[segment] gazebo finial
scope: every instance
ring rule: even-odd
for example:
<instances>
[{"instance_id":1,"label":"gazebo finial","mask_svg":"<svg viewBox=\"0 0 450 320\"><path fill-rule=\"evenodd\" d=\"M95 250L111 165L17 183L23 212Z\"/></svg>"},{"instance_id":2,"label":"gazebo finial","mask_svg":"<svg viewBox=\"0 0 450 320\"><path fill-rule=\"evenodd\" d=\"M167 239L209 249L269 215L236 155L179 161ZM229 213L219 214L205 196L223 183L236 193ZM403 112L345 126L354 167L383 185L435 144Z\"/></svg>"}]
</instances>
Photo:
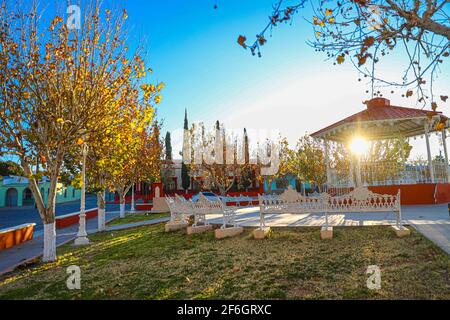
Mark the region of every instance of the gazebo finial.
<instances>
[{"instance_id":1,"label":"gazebo finial","mask_svg":"<svg viewBox=\"0 0 450 320\"><path fill-rule=\"evenodd\" d=\"M368 108L377 107L385 107L390 106L390 100L385 98L379 97L375 97L377 98L372 98L371 100L367 100L364 102L363 103L367 105Z\"/></svg>"}]
</instances>

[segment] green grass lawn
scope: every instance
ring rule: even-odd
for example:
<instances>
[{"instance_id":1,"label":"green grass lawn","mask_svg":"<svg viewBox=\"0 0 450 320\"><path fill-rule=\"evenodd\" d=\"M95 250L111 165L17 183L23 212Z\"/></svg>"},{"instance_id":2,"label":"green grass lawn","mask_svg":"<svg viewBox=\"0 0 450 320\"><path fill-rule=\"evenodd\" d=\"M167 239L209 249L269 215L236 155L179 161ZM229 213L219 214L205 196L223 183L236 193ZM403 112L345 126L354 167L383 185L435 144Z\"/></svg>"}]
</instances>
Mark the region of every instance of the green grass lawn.
<instances>
[{"instance_id":1,"label":"green grass lawn","mask_svg":"<svg viewBox=\"0 0 450 320\"><path fill-rule=\"evenodd\" d=\"M0 299L212 299L402 299L406 298L441 299L450 299L450 257L428 240L413 230L411 236L397 239L389 227L349 227L335 228L335 237L331 240L320 240L318 228L291 228L275 229L269 239L255 241L251 236L251 229L247 229L241 236L217 241L212 233L188 236L181 232L165 233L163 223L134 229L89 236L94 243L81 249L68 245L58 248L58 261L50 264L37 263L0 278ZM77 264L81 269L81 290L70 291L66 287L66 267ZM368 265L378 265L381 269L381 290L369 290L366 286Z\"/></svg>"},{"instance_id":2,"label":"green grass lawn","mask_svg":"<svg viewBox=\"0 0 450 320\"><path fill-rule=\"evenodd\" d=\"M114 220L107 224L110 226L125 224L134 223L138 222L145 221L162 218L170 217L170 213L158 213L142 212L139 212L135 213L131 213L126 215L125 218L120 219L120 218Z\"/></svg>"}]
</instances>

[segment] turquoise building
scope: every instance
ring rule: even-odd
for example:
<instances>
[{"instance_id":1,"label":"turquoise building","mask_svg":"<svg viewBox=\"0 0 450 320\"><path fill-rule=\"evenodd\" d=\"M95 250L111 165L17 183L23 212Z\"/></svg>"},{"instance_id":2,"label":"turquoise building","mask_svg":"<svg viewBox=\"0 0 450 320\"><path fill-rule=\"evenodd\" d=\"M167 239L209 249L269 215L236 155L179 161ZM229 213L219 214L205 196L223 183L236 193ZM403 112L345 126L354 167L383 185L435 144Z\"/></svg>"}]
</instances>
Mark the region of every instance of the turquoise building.
<instances>
[{"instance_id":1,"label":"turquoise building","mask_svg":"<svg viewBox=\"0 0 450 320\"><path fill-rule=\"evenodd\" d=\"M270 192L269 189L268 181L264 179L264 192L269 193L280 193L287 189L290 186L295 190L302 193L304 189L308 192L311 192L311 186L309 183L300 181L295 175L285 175L285 176L272 180L271 185Z\"/></svg>"},{"instance_id":2,"label":"turquoise building","mask_svg":"<svg viewBox=\"0 0 450 320\"><path fill-rule=\"evenodd\" d=\"M2 177L0 184L0 208L5 207L11 207L34 206L34 198L30 189L27 178L14 176ZM61 203L79 200L81 197L81 190L76 189L72 186L65 186L58 182L56 199L56 203ZM46 204L48 199L50 183L45 177L39 183L40 190Z\"/></svg>"}]
</instances>

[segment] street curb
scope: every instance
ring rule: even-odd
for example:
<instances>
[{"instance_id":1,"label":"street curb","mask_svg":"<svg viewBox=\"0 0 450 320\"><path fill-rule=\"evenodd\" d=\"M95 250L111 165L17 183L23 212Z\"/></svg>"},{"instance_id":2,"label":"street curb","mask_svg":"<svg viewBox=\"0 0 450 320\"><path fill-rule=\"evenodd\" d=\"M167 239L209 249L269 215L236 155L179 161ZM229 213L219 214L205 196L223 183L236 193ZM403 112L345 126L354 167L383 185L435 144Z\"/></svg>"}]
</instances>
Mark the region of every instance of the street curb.
<instances>
[{"instance_id":1,"label":"street curb","mask_svg":"<svg viewBox=\"0 0 450 320\"><path fill-rule=\"evenodd\" d=\"M42 253L41 253L30 258L23 260L15 265L4 270L0 270L0 276L2 276L8 273L12 272L17 268L21 266L29 263L41 257L42 255ZM69 239L57 245L56 248L67 244L72 241L76 238L76 234ZM109 223L114 220L118 218L119 217L115 217L105 222L108 223Z\"/></svg>"}]
</instances>

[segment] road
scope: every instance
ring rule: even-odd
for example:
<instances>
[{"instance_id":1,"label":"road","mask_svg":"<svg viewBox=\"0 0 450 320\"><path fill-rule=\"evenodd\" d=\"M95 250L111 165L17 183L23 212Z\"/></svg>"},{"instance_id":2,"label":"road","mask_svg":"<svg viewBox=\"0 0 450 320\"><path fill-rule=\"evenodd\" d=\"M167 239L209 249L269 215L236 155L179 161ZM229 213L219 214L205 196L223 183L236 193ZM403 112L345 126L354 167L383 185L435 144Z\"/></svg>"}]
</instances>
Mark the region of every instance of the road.
<instances>
[{"instance_id":1,"label":"road","mask_svg":"<svg viewBox=\"0 0 450 320\"><path fill-rule=\"evenodd\" d=\"M43 225L37 210L32 206L26 206L28 207L4 208L0 208L0 229L11 227L27 223L36 223L35 231L43 230ZM64 215L69 213L78 212L80 209L80 201L68 202L70 203L58 204L56 206L56 216ZM86 200L86 209L91 209L97 207L97 200L96 196L91 195L87 195ZM107 211L115 211L119 210L119 205L107 205L106 208Z\"/></svg>"}]
</instances>

